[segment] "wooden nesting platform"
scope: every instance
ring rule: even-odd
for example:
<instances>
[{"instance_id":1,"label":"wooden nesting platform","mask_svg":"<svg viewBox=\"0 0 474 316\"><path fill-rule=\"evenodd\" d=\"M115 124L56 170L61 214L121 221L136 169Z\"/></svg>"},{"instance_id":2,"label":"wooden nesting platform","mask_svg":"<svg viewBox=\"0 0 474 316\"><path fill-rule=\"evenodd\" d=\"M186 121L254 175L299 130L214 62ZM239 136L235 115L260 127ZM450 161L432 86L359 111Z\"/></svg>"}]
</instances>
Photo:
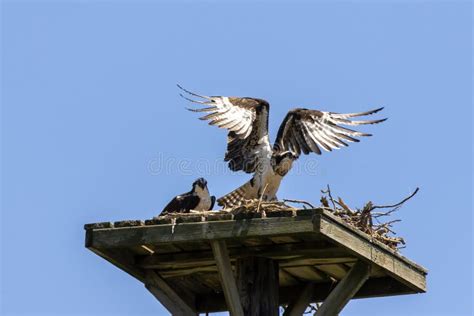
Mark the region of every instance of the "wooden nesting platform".
<instances>
[{"instance_id":1,"label":"wooden nesting platform","mask_svg":"<svg viewBox=\"0 0 474 316\"><path fill-rule=\"evenodd\" d=\"M357 286L352 286L354 293L346 293L347 301L351 298L362 298L405 294L422 293L426 291L426 269L402 256L383 244L347 224L329 212L321 209L267 212L264 219L260 213L251 213L235 215L218 211L205 215L190 215L179 218L172 224L171 219L90 224L86 225L86 247L142 282L172 313L191 314L232 310L232 295L236 295L232 274L238 260L248 257L268 258L277 263L278 304L292 306L305 303L326 301L338 284L350 282L350 271L365 269L365 277L361 276ZM226 258L231 260L226 267ZM230 274L231 280L225 280Z\"/></svg>"}]
</instances>

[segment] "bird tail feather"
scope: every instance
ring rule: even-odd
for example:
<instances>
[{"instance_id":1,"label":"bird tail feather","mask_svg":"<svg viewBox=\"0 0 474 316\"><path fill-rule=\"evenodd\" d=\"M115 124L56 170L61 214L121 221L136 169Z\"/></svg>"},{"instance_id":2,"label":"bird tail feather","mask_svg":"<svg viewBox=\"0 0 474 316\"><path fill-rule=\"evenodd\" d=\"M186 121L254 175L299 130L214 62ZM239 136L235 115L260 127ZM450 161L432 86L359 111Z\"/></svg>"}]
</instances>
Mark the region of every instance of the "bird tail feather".
<instances>
[{"instance_id":1,"label":"bird tail feather","mask_svg":"<svg viewBox=\"0 0 474 316\"><path fill-rule=\"evenodd\" d=\"M229 208L238 206L242 204L247 200L251 199L252 197L250 195L252 187L251 181L248 181L243 185L229 193L221 197L217 200L218 205L222 207Z\"/></svg>"}]
</instances>

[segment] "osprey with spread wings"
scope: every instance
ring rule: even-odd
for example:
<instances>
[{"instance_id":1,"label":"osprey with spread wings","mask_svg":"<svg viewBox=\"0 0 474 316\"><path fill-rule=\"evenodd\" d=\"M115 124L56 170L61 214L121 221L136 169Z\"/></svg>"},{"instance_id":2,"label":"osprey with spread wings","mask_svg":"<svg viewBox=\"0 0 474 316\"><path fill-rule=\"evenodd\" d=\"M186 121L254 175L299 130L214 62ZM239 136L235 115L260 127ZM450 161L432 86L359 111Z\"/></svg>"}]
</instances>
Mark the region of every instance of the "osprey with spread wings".
<instances>
[{"instance_id":1,"label":"osprey with spread wings","mask_svg":"<svg viewBox=\"0 0 474 316\"><path fill-rule=\"evenodd\" d=\"M228 130L227 151L224 159L232 171L242 171L253 174L252 179L238 188L217 200L218 204L225 207L233 207L242 204L245 200L261 198L265 201L277 200L276 195L282 179L292 167L292 163L298 158L301 153L308 154L312 152L318 154L322 153L321 149L328 151L348 146L347 142L360 142L356 137L372 135L341 126L352 126L381 123L387 119L369 120L354 120L353 118L377 113L384 108L380 108L364 112L343 114L302 108L297 108L289 111L280 126L274 146L270 144L268 128L269 103L263 99L244 97L205 96L188 91L178 85L186 94L200 99L193 99L180 95L191 102L201 104L206 107L195 109L187 109L194 112L206 112L200 120L209 120L209 124Z\"/></svg>"}]
</instances>

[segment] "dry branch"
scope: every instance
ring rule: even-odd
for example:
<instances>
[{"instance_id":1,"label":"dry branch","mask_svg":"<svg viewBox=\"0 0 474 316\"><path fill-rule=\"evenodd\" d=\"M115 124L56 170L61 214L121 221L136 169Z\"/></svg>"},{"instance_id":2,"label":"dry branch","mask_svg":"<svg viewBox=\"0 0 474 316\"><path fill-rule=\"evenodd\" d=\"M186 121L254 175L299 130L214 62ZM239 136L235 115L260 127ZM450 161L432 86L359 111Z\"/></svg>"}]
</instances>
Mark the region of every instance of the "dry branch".
<instances>
[{"instance_id":1,"label":"dry branch","mask_svg":"<svg viewBox=\"0 0 474 316\"><path fill-rule=\"evenodd\" d=\"M283 199L283 202L302 204L305 209L306 209L305 205L310 207L311 208L315 208L312 204L308 202L303 200L289 199Z\"/></svg>"}]
</instances>

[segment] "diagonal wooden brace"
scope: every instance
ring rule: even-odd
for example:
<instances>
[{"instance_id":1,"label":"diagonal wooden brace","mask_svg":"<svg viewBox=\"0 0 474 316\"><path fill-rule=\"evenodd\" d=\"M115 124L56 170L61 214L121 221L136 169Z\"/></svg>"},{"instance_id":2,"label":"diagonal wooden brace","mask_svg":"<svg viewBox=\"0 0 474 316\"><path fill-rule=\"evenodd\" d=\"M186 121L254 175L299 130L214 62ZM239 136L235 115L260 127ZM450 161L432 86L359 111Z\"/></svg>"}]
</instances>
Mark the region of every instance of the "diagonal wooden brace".
<instances>
[{"instance_id":1,"label":"diagonal wooden brace","mask_svg":"<svg viewBox=\"0 0 474 316\"><path fill-rule=\"evenodd\" d=\"M226 245L225 241L219 240L211 240L210 242L211 246L218 269L219 275L223 289L226 302L230 312L230 316L242 316L244 315L242 306L237 286L235 280L231 265L230 259Z\"/></svg>"},{"instance_id":2,"label":"diagonal wooden brace","mask_svg":"<svg viewBox=\"0 0 474 316\"><path fill-rule=\"evenodd\" d=\"M351 269L328 296L315 314L315 316L337 316L344 307L349 301L358 291L369 277L370 273L370 265L365 262L358 260Z\"/></svg>"},{"instance_id":3,"label":"diagonal wooden brace","mask_svg":"<svg viewBox=\"0 0 474 316\"><path fill-rule=\"evenodd\" d=\"M146 275L145 283L145 287L149 290L162 305L167 308L169 312L173 315L194 316L199 315L194 310L186 301L182 299L182 296L177 293L167 284L165 280L160 277L157 273L151 270L147 270Z\"/></svg>"},{"instance_id":4,"label":"diagonal wooden brace","mask_svg":"<svg viewBox=\"0 0 474 316\"><path fill-rule=\"evenodd\" d=\"M284 313L283 316L302 316L306 309L311 303L312 297L314 292L316 288L316 285L312 283L308 283L304 288L297 300L289 304Z\"/></svg>"}]
</instances>

